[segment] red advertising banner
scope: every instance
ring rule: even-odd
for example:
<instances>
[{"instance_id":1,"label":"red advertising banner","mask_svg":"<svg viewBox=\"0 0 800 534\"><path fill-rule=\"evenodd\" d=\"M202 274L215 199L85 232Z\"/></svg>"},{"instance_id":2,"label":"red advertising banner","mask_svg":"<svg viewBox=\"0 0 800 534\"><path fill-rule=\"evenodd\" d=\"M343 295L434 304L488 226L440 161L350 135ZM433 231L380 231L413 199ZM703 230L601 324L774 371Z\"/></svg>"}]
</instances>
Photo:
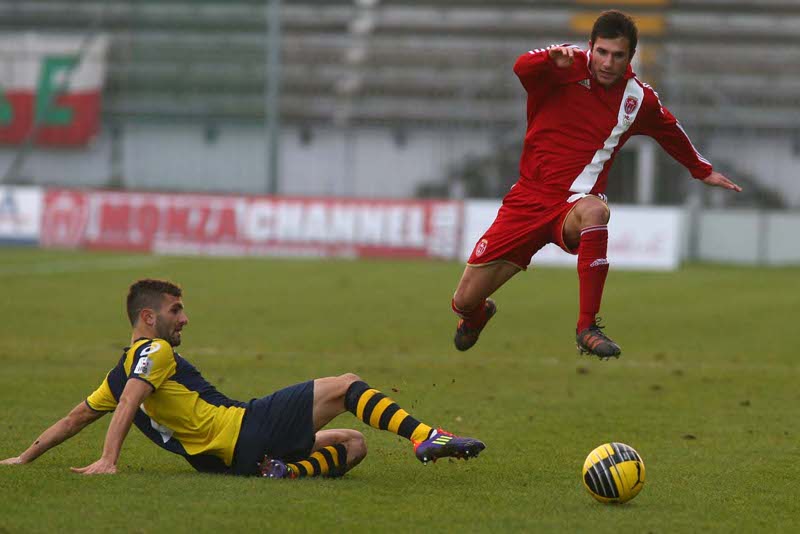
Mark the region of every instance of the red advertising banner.
<instances>
[{"instance_id":1,"label":"red advertising banner","mask_svg":"<svg viewBox=\"0 0 800 534\"><path fill-rule=\"evenodd\" d=\"M48 190L45 195L41 243L45 246L144 251L166 254L241 255L309 257L371 257L458 258L463 212L462 203L457 201L342 199L324 198L259 197L90 191Z\"/></svg>"}]
</instances>

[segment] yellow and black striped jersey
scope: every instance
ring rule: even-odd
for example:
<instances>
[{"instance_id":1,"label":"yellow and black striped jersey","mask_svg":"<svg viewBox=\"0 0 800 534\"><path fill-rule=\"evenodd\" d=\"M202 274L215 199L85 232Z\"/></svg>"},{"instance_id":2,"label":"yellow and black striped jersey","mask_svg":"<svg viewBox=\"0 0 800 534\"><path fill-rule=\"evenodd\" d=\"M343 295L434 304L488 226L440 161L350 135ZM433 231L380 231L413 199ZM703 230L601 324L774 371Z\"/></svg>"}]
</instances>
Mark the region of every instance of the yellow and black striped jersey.
<instances>
[{"instance_id":1,"label":"yellow and black striped jersey","mask_svg":"<svg viewBox=\"0 0 800 534\"><path fill-rule=\"evenodd\" d=\"M114 411L128 379L141 379L153 388L152 394L147 397L135 415L134 424L152 441L164 449L183 456L199 471L224 471L230 467L245 411L246 403L229 399L205 380L197 369L173 350L169 343L162 339L140 339L125 349L118 363L108 374L98 389L86 399L87 406L96 411Z\"/></svg>"}]
</instances>

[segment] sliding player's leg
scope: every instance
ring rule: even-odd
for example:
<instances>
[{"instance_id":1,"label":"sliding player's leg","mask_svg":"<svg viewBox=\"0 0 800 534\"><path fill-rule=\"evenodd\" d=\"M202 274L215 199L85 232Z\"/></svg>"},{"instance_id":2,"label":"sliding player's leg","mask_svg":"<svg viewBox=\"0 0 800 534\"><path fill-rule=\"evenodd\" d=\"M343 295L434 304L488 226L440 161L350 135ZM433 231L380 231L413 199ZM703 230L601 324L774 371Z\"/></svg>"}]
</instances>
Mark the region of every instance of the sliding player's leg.
<instances>
[{"instance_id":1,"label":"sliding player's leg","mask_svg":"<svg viewBox=\"0 0 800 534\"><path fill-rule=\"evenodd\" d=\"M434 428L416 419L383 393L371 387L354 374L345 374L340 376L324 378L315 380L314 423L318 430L344 411L349 411L364 423L374 428L391 432L407 439L413 443L417 458L424 463L443 457L468 458L476 456L486 447L481 441L473 438L458 437L441 429Z\"/></svg>"},{"instance_id":2,"label":"sliding player's leg","mask_svg":"<svg viewBox=\"0 0 800 534\"><path fill-rule=\"evenodd\" d=\"M319 476L332 477L338 477L343 475L361 462L367 454L366 442L363 435L358 431L350 429L330 429L317 432L313 451L308 457L290 462L277 459L266 458L262 466L262 476L270 478L298 478Z\"/></svg>"}]
</instances>

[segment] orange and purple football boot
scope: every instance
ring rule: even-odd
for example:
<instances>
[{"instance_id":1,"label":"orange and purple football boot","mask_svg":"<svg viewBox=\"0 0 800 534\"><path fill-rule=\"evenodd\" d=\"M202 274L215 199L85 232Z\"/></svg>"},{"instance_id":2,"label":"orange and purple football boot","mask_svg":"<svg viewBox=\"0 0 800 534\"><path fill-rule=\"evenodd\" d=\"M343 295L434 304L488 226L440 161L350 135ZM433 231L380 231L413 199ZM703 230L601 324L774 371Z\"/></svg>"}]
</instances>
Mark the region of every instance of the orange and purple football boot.
<instances>
[{"instance_id":1,"label":"orange and purple football boot","mask_svg":"<svg viewBox=\"0 0 800 534\"><path fill-rule=\"evenodd\" d=\"M425 441L414 442L414 449L416 457L424 464L435 461L440 458L449 457L468 460L470 458L477 457L481 451L485 450L485 444L479 440L474 438L456 436L439 428L432 431L430 436Z\"/></svg>"}]
</instances>

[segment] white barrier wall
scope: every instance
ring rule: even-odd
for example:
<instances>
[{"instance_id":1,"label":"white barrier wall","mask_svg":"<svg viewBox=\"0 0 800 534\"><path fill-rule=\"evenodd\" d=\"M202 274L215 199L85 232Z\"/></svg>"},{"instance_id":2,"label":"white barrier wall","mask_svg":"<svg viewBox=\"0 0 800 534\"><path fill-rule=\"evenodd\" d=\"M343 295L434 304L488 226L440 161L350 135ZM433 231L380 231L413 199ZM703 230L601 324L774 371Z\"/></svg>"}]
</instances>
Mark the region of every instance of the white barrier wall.
<instances>
[{"instance_id":1,"label":"white barrier wall","mask_svg":"<svg viewBox=\"0 0 800 534\"><path fill-rule=\"evenodd\" d=\"M680 265L684 219L684 211L679 208L670 208L627 206L611 206L612 215L609 224L609 241L608 258L613 268L668 270L676 269ZM465 202L465 224L461 254L461 258L466 261L483 232L491 225L500 206L500 201L474 201ZM563 251L555 245L548 245L534 256L532 263L538 265L575 266L578 258Z\"/></svg>"},{"instance_id":2,"label":"white barrier wall","mask_svg":"<svg viewBox=\"0 0 800 534\"><path fill-rule=\"evenodd\" d=\"M703 260L719 262L742 263L757 263L759 255L759 227L760 217L757 212L748 210L727 210L721 211L702 212L698 219L698 246L697 253Z\"/></svg>"},{"instance_id":3,"label":"white barrier wall","mask_svg":"<svg viewBox=\"0 0 800 534\"><path fill-rule=\"evenodd\" d=\"M0 244L35 244L39 241L42 213L42 189L34 187L16 187L0 186Z\"/></svg>"},{"instance_id":4,"label":"white barrier wall","mask_svg":"<svg viewBox=\"0 0 800 534\"><path fill-rule=\"evenodd\" d=\"M800 214L780 213L772 213L767 215L767 219L765 235L765 249L766 263L772 265L800 264Z\"/></svg>"},{"instance_id":5,"label":"white barrier wall","mask_svg":"<svg viewBox=\"0 0 800 534\"><path fill-rule=\"evenodd\" d=\"M706 210L699 215L697 260L743 264L792 265L800 264L800 212L772 212L752 210Z\"/></svg>"},{"instance_id":6,"label":"white barrier wall","mask_svg":"<svg viewBox=\"0 0 800 534\"><path fill-rule=\"evenodd\" d=\"M115 152L111 126L106 124L90 145L79 151L37 147L25 160L21 172L27 183L71 188L78 187L104 188L108 186L114 175L125 189L160 191L223 192L245 194L263 194L267 189L263 125L227 124L205 128L200 124L179 122L155 124L131 121L118 128L119 141ZM413 197L418 186L431 182L440 183L450 170L470 157L489 154L491 150L491 132L479 129L409 129L398 139L389 128L355 128L349 133L337 128L319 126L309 130L311 137L305 142L301 130L288 126L282 129L279 195L370 197L403 199ZM9 169L19 149L13 146L0 146L0 169Z\"/></svg>"}]
</instances>

